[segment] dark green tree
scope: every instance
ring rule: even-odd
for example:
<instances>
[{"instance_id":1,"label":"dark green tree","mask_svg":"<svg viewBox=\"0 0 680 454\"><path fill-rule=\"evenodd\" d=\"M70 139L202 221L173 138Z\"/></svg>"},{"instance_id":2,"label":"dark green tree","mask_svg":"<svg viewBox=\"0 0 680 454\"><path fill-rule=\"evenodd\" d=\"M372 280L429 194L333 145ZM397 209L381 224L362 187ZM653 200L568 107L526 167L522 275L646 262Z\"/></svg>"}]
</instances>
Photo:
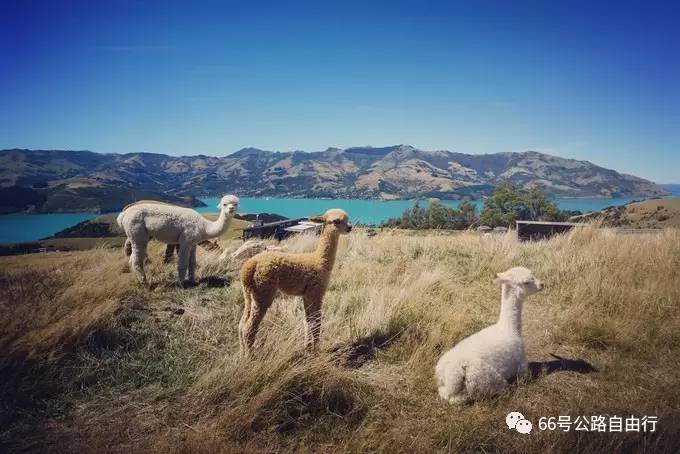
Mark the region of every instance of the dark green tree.
<instances>
[{"instance_id":1,"label":"dark green tree","mask_svg":"<svg viewBox=\"0 0 680 454\"><path fill-rule=\"evenodd\" d=\"M496 188L494 194L486 199L479 220L480 224L495 227L499 226L510 227L518 220L551 221L562 221L567 217L560 210L555 203L542 192L535 188L528 190L517 189L510 182L502 182Z\"/></svg>"},{"instance_id":2,"label":"dark green tree","mask_svg":"<svg viewBox=\"0 0 680 454\"><path fill-rule=\"evenodd\" d=\"M427 207L423 207L417 202L411 207L404 211L400 217L387 220L383 225L389 227L394 227L406 229L455 229L459 230L468 228L474 224L477 220L475 205L469 202L463 202L457 209L449 207L437 200L433 200Z\"/></svg>"}]
</instances>

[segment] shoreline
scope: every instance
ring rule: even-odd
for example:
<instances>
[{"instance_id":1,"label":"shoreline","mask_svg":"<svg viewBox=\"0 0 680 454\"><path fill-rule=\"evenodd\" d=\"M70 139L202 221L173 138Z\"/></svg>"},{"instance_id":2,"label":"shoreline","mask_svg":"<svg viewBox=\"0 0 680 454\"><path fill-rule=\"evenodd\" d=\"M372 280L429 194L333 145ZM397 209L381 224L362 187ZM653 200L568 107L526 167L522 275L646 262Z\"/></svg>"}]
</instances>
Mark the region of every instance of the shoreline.
<instances>
[{"instance_id":1,"label":"shoreline","mask_svg":"<svg viewBox=\"0 0 680 454\"><path fill-rule=\"evenodd\" d=\"M325 201L356 202L356 201L373 202L415 202L437 200L444 202L483 202L486 197L478 198L452 198L430 197L406 198L338 198L316 197L263 196L250 196L246 195L238 197L245 199L262 200L302 200ZM613 200L631 198L631 200L625 204L648 200L673 198L680 197L680 193L671 193L661 196L630 196L610 197L592 196L594 197L582 196L548 196L553 201L562 201ZM0 213L0 217L18 215L68 215L72 214L97 215L106 215L117 214L121 210L103 212L97 209L90 210L84 209L79 210L68 210L44 212L38 212L34 210ZM197 199L201 201L220 198L221 196L208 196L196 196ZM203 208L208 205L204 203L201 205L197 205L187 208L198 209Z\"/></svg>"}]
</instances>

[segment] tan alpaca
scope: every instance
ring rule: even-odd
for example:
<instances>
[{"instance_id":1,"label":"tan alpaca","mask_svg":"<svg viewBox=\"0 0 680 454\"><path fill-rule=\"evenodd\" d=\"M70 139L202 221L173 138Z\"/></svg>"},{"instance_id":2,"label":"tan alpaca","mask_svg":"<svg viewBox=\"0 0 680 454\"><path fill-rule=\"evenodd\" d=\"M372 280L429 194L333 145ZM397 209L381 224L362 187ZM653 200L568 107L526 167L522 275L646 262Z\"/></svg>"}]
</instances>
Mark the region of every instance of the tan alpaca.
<instances>
[{"instance_id":1,"label":"tan alpaca","mask_svg":"<svg viewBox=\"0 0 680 454\"><path fill-rule=\"evenodd\" d=\"M352 228L346 212L340 209L330 209L324 215L311 218L312 221L325 223L315 252L295 254L279 252L265 252L257 255L246 261L241 270L241 278L245 303L242 317L239 326L240 345L242 354L248 354L254 342L260 323L270 307L278 289L288 295L302 296L303 300L307 327L307 346L312 349L317 346L320 335L321 311L322 300L326 290L334 263L340 234L349 233Z\"/></svg>"}]
</instances>

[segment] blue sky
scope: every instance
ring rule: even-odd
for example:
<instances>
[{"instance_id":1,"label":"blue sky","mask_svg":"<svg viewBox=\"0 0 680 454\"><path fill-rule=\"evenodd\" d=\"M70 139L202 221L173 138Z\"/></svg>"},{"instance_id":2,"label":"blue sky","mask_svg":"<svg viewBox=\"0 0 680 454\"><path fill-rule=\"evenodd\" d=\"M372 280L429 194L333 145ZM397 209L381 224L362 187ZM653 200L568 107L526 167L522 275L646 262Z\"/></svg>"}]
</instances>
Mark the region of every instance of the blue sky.
<instances>
[{"instance_id":1,"label":"blue sky","mask_svg":"<svg viewBox=\"0 0 680 454\"><path fill-rule=\"evenodd\" d=\"M246 146L268 149L318 151L330 146L409 144L425 149L444 149L472 153L535 150L581 159L662 182L680 182L680 26L680 8L669 3L647 2L463 2L322 2L199 2L147 1L53 2L3 0L0 4L0 147L83 149L104 152L147 152L224 155Z\"/></svg>"}]
</instances>

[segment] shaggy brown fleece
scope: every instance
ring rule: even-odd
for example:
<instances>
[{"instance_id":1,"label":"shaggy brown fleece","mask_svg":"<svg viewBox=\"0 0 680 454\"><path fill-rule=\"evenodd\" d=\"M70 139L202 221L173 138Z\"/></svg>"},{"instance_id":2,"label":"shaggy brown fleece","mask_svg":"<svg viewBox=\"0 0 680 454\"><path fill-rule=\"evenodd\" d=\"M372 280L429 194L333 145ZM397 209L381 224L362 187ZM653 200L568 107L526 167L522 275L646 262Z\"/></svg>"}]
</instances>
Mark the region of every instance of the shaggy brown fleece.
<instances>
[{"instance_id":1,"label":"shaggy brown fleece","mask_svg":"<svg viewBox=\"0 0 680 454\"><path fill-rule=\"evenodd\" d=\"M260 323L270 307L278 289L286 294L303 297L307 328L307 346L313 349L317 346L320 335L321 309L323 297L326 291L335 259L339 235L351 232L348 214L340 209L330 209L324 215L311 218L312 221L323 222L324 226L316 251L310 253L294 254L278 252L270 252L257 255L248 260L241 269L241 276L244 298L244 310L239 326L241 352L247 355L254 342Z\"/></svg>"}]
</instances>

